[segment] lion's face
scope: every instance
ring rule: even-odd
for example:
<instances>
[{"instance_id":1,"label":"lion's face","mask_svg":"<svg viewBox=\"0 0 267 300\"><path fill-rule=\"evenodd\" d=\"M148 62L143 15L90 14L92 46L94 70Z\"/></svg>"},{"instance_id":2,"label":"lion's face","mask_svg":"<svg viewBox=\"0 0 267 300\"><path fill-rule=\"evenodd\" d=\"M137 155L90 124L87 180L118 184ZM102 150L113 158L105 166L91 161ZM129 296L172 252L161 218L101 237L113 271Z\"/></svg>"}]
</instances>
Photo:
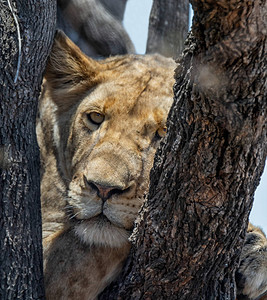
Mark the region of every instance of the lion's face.
<instances>
[{"instance_id":1,"label":"lion's face","mask_svg":"<svg viewBox=\"0 0 267 300\"><path fill-rule=\"evenodd\" d=\"M149 173L152 166L155 151L166 131L166 122L168 111L172 102L173 62L157 56L132 56L118 57L100 62L96 62L83 55L63 34L58 34L47 70L47 93L56 106L57 121L54 127L54 134L58 164L66 187L66 206L71 223L77 235L85 242L91 244L102 244L112 246L119 246L127 241L129 231L133 228L134 221L142 204L149 185Z\"/></svg>"}]
</instances>

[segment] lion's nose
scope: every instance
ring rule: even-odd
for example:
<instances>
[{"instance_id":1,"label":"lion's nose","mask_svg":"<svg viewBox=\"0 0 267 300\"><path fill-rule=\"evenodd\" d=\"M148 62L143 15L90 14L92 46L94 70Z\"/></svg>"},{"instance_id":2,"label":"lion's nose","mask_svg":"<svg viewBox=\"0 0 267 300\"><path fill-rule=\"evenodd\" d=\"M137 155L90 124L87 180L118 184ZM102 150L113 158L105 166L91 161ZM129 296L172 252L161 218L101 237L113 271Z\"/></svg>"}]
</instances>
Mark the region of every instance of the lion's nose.
<instances>
[{"instance_id":1,"label":"lion's nose","mask_svg":"<svg viewBox=\"0 0 267 300\"><path fill-rule=\"evenodd\" d=\"M86 182L92 189L96 191L98 196L104 201L105 201L115 194L120 194L124 192L129 189L124 189L123 187L117 186L111 186L107 184L104 184L88 180L84 177L84 178Z\"/></svg>"}]
</instances>

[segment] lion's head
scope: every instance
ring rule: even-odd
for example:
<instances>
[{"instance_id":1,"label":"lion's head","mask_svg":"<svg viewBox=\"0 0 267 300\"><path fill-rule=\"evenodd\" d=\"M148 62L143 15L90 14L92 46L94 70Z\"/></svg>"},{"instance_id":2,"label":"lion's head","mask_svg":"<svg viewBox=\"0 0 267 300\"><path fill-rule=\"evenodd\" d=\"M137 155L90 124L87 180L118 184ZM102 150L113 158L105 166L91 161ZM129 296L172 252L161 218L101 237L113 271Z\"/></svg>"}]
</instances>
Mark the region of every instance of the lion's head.
<instances>
[{"instance_id":1,"label":"lion's head","mask_svg":"<svg viewBox=\"0 0 267 300\"><path fill-rule=\"evenodd\" d=\"M94 61L86 56L62 33L58 31L45 74L46 81L41 114L48 120L43 121L43 136L46 141L42 151L43 160L49 161L49 155L55 155L57 163L55 175L49 168L50 176L59 177L65 187L64 198L70 225L81 240L89 244L97 244L113 246L119 246L126 242L146 193L149 185L149 173L153 163L153 158L157 147L166 130L166 118L172 102L172 93L174 61L156 55L150 56L141 56L135 55L114 57L101 61Z\"/></svg>"}]
</instances>

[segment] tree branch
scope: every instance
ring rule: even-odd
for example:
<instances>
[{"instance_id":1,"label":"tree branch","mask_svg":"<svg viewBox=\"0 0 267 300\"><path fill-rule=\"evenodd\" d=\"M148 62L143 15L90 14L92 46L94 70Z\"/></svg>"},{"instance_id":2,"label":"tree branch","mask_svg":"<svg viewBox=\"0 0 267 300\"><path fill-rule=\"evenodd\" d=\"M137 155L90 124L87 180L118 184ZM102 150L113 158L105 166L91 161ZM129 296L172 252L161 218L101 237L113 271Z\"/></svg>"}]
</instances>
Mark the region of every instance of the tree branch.
<instances>
[{"instance_id":1,"label":"tree branch","mask_svg":"<svg viewBox=\"0 0 267 300\"><path fill-rule=\"evenodd\" d=\"M4 1L0 1L0 18L1 22L0 31L0 154L0 279L0 300L17 299L45 299L42 268L43 264L42 249L42 232L40 194L40 166L39 149L37 144L35 122L43 74L48 56L52 45L56 24L56 1L52 0L46 1L18 0L9 2L11 11ZM21 34L23 47L18 47L16 38L20 39L19 31ZM19 28L14 12L16 13L20 21Z\"/></svg>"},{"instance_id":2,"label":"tree branch","mask_svg":"<svg viewBox=\"0 0 267 300\"><path fill-rule=\"evenodd\" d=\"M58 3L63 20L60 21L67 22L69 26L59 23L60 27L64 30L85 53L90 56L101 56L107 57L111 55L125 54L134 52L134 47L129 37L121 23L122 16L124 12L126 1L124 0L117 0L115 3L111 2L117 8L112 10L110 3L104 0L87 0L87 1L71 0L67 1L59 0Z\"/></svg>"},{"instance_id":3,"label":"tree branch","mask_svg":"<svg viewBox=\"0 0 267 300\"><path fill-rule=\"evenodd\" d=\"M200 0L192 2L195 13L192 34L187 41L187 46L176 70L175 99L168 120L168 135L157 152L151 176L150 191L132 238L133 245L131 254L121 277L116 284L119 293L112 294L115 289L110 289L105 295L109 294L111 299L235 299L235 270L237 266L255 190L263 170L267 151L266 128L267 106L264 85L266 81L266 69L264 65L264 46L266 42L264 30L265 1L222 1Z\"/></svg>"},{"instance_id":4,"label":"tree branch","mask_svg":"<svg viewBox=\"0 0 267 300\"><path fill-rule=\"evenodd\" d=\"M189 0L154 0L150 16L149 29L148 36L146 53L159 53L167 57L172 57L177 58L181 53L184 48L184 42L186 38L188 32L189 14Z\"/></svg>"}]
</instances>

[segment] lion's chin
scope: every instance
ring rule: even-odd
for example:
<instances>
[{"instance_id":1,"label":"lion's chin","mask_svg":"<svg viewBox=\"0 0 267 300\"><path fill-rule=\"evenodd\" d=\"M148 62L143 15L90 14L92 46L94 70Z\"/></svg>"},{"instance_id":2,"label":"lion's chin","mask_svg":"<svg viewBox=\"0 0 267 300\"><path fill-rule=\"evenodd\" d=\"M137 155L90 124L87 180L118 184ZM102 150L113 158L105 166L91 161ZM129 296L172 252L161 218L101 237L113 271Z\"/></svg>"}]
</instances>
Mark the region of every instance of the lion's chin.
<instances>
[{"instance_id":1,"label":"lion's chin","mask_svg":"<svg viewBox=\"0 0 267 300\"><path fill-rule=\"evenodd\" d=\"M112 224L106 217L102 216L98 216L87 220L84 220L75 225L74 229L76 234L85 244L98 246L102 246L114 248L119 248L130 242L128 240L129 236L129 232L123 228L118 227Z\"/></svg>"}]
</instances>

